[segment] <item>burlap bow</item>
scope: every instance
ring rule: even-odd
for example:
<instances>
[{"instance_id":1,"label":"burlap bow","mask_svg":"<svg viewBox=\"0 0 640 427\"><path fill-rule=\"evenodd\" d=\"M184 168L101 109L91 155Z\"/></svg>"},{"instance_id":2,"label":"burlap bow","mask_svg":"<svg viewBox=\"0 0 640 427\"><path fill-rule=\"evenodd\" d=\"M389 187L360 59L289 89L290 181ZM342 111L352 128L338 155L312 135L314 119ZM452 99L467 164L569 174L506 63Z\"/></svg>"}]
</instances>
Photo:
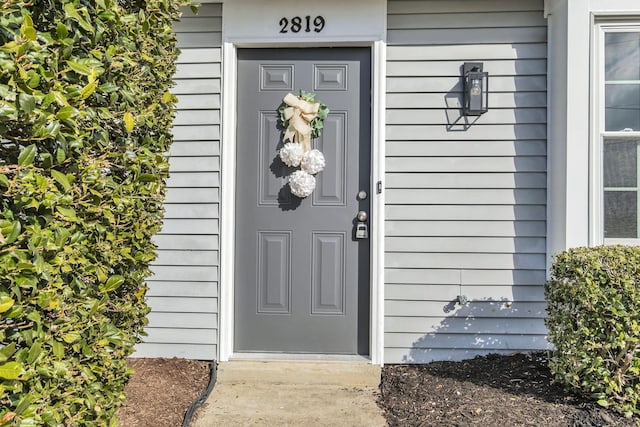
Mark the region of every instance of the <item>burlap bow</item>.
<instances>
[{"instance_id":1,"label":"burlap bow","mask_svg":"<svg viewBox=\"0 0 640 427\"><path fill-rule=\"evenodd\" d=\"M304 152L311 150L311 137L312 129L310 122L316 117L320 107L320 103L312 103L305 101L290 93L282 100L289 106L284 110L284 117L288 122L288 127L285 131L284 140L300 143Z\"/></svg>"}]
</instances>

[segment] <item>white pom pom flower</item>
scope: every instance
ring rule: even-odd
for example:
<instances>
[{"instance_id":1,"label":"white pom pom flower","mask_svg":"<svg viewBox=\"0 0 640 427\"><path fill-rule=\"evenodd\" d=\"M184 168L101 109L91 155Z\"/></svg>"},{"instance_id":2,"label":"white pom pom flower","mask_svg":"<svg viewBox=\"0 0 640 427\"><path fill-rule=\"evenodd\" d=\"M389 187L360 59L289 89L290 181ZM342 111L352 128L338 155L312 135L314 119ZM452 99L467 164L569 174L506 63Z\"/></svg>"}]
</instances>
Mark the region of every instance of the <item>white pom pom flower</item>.
<instances>
[{"instance_id":1,"label":"white pom pom flower","mask_svg":"<svg viewBox=\"0 0 640 427\"><path fill-rule=\"evenodd\" d=\"M325 160L324 155L320 151L316 149L312 149L304 154L301 161L301 166L304 171L312 175L314 175L320 172L324 169L325 165Z\"/></svg>"},{"instance_id":2,"label":"white pom pom flower","mask_svg":"<svg viewBox=\"0 0 640 427\"><path fill-rule=\"evenodd\" d=\"M315 188L316 184L315 177L304 171L300 170L292 173L289 178L289 182L292 194L298 197L303 198L307 197L312 194Z\"/></svg>"},{"instance_id":3,"label":"white pom pom flower","mask_svg":"<svg viewBox=\"0 0 640 427\"><path fill-rule=\"evenodd\" d=\"M281 159L287 166L294 167L298 167L300 164L303 157L303 150L301 144L295 143L290 142L285 144L279 151L279 155Z\"/></svg>"}]
</instances>

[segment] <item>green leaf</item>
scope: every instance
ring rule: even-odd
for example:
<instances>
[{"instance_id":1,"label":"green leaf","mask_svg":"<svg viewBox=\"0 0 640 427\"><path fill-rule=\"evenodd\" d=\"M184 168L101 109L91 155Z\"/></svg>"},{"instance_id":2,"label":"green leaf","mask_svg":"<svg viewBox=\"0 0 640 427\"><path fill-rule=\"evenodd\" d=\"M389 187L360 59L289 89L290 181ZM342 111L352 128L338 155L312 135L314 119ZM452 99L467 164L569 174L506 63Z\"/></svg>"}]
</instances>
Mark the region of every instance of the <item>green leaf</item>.
<instances>
[{"instance_id":1,"label":"green leaf","mask_svg":"<svg viewBox=\"0 0 640 427\"><path fill-rule=\"evenodd\" d=\"M28 15L24 16L20 31L21 32L21 36L31 41L35 41L37 38L37 33L34 27L32 18Z\"/></svg>"},{"instance_id":2,"label":"green leaf","mask_svg":"<svg viewBox=\"0 0 640 427\"><path fill-rule=\"evenodd\" d=\"M26 394L19 402L15 410L15 412L19 415L26 411L29 406L31 405L32 401L32 397L30 394ZM20 424L26 424L28 423L24 422ZM25 421L27 420L22 420Z\"/></svg>"},{"instance_id":3,"label":"green leaf","mask_svg":"<svg viewBox=\"0 0 640 427\"><path fill-rule=\"evenodd\" d=\"M68 30L66 26L62 23L58 21L56 28L56 32L58 39L65 39L68 35Z\"/></svg>"},{"instance_id":4,"label":"green leaf","mask_svg":"<svg viewBox=\"0 0 640 427\"><path fill-rule=\"evenodd\" d=\"M120 287L124 282L124 277L123 277L119 275L110 276L106 283L101 289L102 293L107 293L112 291Z\"/></svg>"},{"instance_id":5,"label":"green leaf","mask_svg":"<svg viewBox=\"0 0 640 427\"><path fill-rule=\"evenodd\" d=\"M86 65L77 62L71 61L66 61L67 65L78 74L89 76L91 74L92 68Z\"/></svg>"},{"instance_id":6,"label":"green leaf","mask_svg":"<svg viewBox=\"0 0 640 427\"><path fill-rule=\"evenodd\" d=\"M3 313L7 311L14 305L15 301L11 298L8 296L4 295L0 295L0 313Z\"/></svg>"},{"instance_id":7,"label":"green leaf","mask_svg":"<svg viewBox=\"0 0 640 427\"><path fill-rule=\"evenodd\" d=\"M67 220L72 221L77 221L77 216L75 210L71 208L66 208L61 206L57 206L55 210Z\"/></svg>"},{"instance_id":8,"label":"green leaf","mask_svg":"<svg viewBox=\"0 0 640 427\"><path fill-rule=\"evenodd\" d=\"M13 222L11 230L6 238L6 243L10 244L16 241L20 234L22 229L21 230L21 225L20 221L17 221Z\"/></svg>"},{"instance_id":9,"label":"green leaf","mask_svg":"<svg viewBox=\"0 0 640 427\"><path fill-rule=\"evenodd\" d=\"M64 345L58 341L52 341L51 344L54 355L56 358L61 359L64 357Z\"/></svg>"},{"instance_id":10,"label":"green leaf","mask_svg":"<svg viewBox=\"0 0 640 427\"><path fill-rule=\"evenodd\" d=\"M82 232L78 231L71 236L70 244L74 244L83 239L85 236Z\"/></svg>"},{"instance_id":11,"label":"green leaf","mask_svg":"<svg viewBox=\"0 0 640 427\"><path fill-rule=\"evenodd\" d=\"M96 90L98 81L96 80L86 85L81 91L79 96L81 100L83 100L87 98Z\"/></svg>"},{"instance_id":12,"label":"green leaf","mask_svg":"<svg viewBox=\"0 0 640 427\"><path fill-rule=\"evenodd\" d=\"M34 262L34 266L36 267L36 272L40 274L45 273L50 267L46 262L43 257L40 253L38 253Z\"/></svg>"},{"instance_id":13,"label":"green leaf","mask_svg":"<svg viewBox=\"0 0 640 427\"><path fill-rule=\"evenodd\" d=\"M80 334L76 332L69 332L71 333L64 334L62 337L63 341L64 341L69 344L71 344L79 340L80 338Z\"/></svg>"},{"instance_id":14,"label":"green leaf","mask_svg":"<svg viewBox=\"0 0 640 427\"><path fill-rule=\"evenodd\" d=\"M112 82L107 82L99 86L101 92L106 93L112 93L117 91L118 90L118 86Z\"/></svg>"},{"instance_id":15,"label":"green leaf","mask_svg":"<svg viewBox=\"0 0 640 427\"><path fill-rule=\"evenodd\" d=\"M58 164L62 163L65 161L66 157L66 153L64 149L60 148L59 147L56 151L56 160Z\"/></svg>"},{"instance_id":16,"label":"green leaf","mask_svg":"<svg viewBox=\"0 0 640 427\"><path fill-rule=\"evenodd\" d=\"M158 178L156 175L150 174L141 174L138 179L141 182L153 182L158 180Z\"/></svg>"},{"instance_id":17,"label":"green leaf","mask_svg":"<svg viewBox=\"0 0 640 427\"><path fill-rule=\"evenodd\" d=\"M25 372L23 367L20 363L16 362L7 362L0 366L0 378L10 380L14 380L21 376Z\"/></svg>"},{"instance_id":18,"label":"green leaf","mask_svg":"<svg viewBox=\"0 0 640 427\"><path fill-rule=\"evenodd\" d=\"M27 363L31 365L32 364L37 360L41 353L41 342L37 342L32 345L32 346L29 351L29 353L27 359Z\"/></svg>"},{"instance_id":19,"label":"green leaf","mask_svg":"<svg viewBox=\"0 0 640 427\"><path fill-rule=\"evenodd\" d=\"M30 72L31 77L29 79L27 83L28 87L33 89L37 88L40 84L41 80L41 75L34 72Z\"/></svg>"},{"instance_id":20,"label":"green leaf","mask_svg":"<svg viewBox=\"0 0 640 427\"><path fill-rule=\"evenodd\" d=\"M16 351L16 342L14 341L7 345L1 349L0 350L0 362L4 362L13 355Z\"/></svg>"},{"instance_id":21,"label":"green leaf","mask_svg":"<svg viewBox=\"0 0 640 427\"><path fill-rule=\"evenodd\" d=\"M65 191L69 191L70 187L71 189L71 184L67 176L67 175L64 174L56 170L51 170L51 174L55 181L61 185Z\"/></svg>"},{"instance_id":22,"label":"green leaf","mask_svg":"<svg viewBox=\"0 0 640 427\"><path fill-rule=\"evenodd\" d=\"M126 112L123 117L123 118L127 132L131 132L135 126L135 122L133 116L130 112Z\"/></svg>"},{"instance_id":23,"label":"green leaf","mask_svg":"<svg viewBox=\"0 0 640 427\"><path fill-rule=\"evenodd\" d=\"M21 111L26 114L30 114L36 107L36 101L34 96L26 93L21 93L18 98L19 104Z\"/></svg>"},{"instance_id":24,"label":"green leaf","mask_svg":"<svg viewBox=\"0 0 640 427\"><path fill-rule=\"evenodd\" d=\"M66 244L67 239L70 237L70 233L68 229L64 228L57 228L55 232L55 242L57 246L61 247Z\"/></svg>"},{"instance_id":25,"label":"green leaf","mask_svg":"<svg viewBox=\"0 0 640 427\"><path fill-rule=\"evenodd\" d=\"M9 179L6 175L2 174L0 174L0 186L7 188L9 187L10 183Z\"/></svg>"},{"instance_id":26,"label":"green leaf","mask_svg":"<svg viewBox=\"0 0 640 427\"><path fill-rule=\"evenodd\" d=\"M80 15L72 3L66 3L64 7L65 12L67 17L72 18L77 21L80 26L84 29L92 33L94 32L94 28L83 18Z\"/></svg>"},{"instance_id":27,"label":"green leaf","mask_svg":"<svg viewBox=\"0 0 640 427\"><path fill-rule=\"evenodd\" d=\"M20 154L18 158L18 166L24 166L31 165L33 162L37 153L37 149L35 143L26 147Z\"/></svg>"},{"instance_id":28,"label":"green leaf","mask_svg":"<svg viewBox=\"0 0 640 427\"><path fill-rule=\"evenodd\" d=\"M51 120L44 129L42 136L47 137L57 137L60 131L60 124L61 123L56 120Z\"/></svg>"},{"instance_id":29,"label":"green leaf","mask_svg":"<svg viewBox=\"0 0 640 427\"><path fill-rule=\"evenodd\" d=\"M37 284L37 279L34 277L30 275L20 275L15 278L15 280L17 285L21 288L35 288Z\"/></svg>"},{"instance_id":30,"label":"green leaf","mask_svg":"<svg viewBox=\"0 0 640 427\"><path fill-rule=\"evenodd\" d=\"M57 112L56 117L60 120L65 120L78 114L78 110L75 108L71 106L66 106L62 108Z\"/></svg>"},{"instance_id":31,"label":"green leaf","mask_svg":"<svg viewBox=\"0 0 640 427\"><path fill-rule=\"evenodd\" d=\"M28 319L38 324L41 324L42 322L42 317L38 311L32 311L27 315L27 319Z\"/></svg>"},{"instance_id":32,"label":"green leaf","mask_svg":"<svg viewBox=\"0 0 640 427\"><path fill-rule=\"evenodd\" d=\"M0 117L15 118L17 117L17 109L15 105L15 104L7 102L3 100L0 100Z\"/></svg>"},{"instance_id":33,"label":"green leaf","mask_svg":"<svg viewBox=\"0 0 640 427\"><path fill-rule=\"evenodd\" d=\"M50 153L46 152L40 154L40 156L42 160L42 162L41 166L46 169L50 168L52 165L52 157Z\"/></svg>"}]
</instances>

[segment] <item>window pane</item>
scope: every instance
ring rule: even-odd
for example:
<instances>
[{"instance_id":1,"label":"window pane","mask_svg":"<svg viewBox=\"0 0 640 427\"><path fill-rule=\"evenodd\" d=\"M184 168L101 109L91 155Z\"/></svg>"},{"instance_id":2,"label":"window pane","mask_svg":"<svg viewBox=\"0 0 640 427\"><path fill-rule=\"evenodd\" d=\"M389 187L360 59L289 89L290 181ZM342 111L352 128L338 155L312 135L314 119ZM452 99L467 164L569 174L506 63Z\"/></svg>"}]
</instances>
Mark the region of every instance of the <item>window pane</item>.
<instances>
[{"instance_id":1,"label":"window pane","mask_svg":"<svg viewBox=\"0 0 640 427\"><path fill-rule=\"evenodd\" d=\"M640 32L607 32L605 35L605 81L618 80L640 80Z\"/></svg>"},{"instance_id":2,"label":"window pane","mask_svg":"<svg viewBox=\"0 0 640 427\"><path fill-rule=\"evenodd\" d=\"M637 192L633 191L604 191L604 238L637 238Z\"/></svg>"},{"instance_id":3,"label":"window pane","mask_svg":"<svg viewBox=\"0 0 640 427\"><path fill-rule=\"evenodd\" d=\"M603 160L603 181L604 187L637 187L637 142L626 140L613 140L607 139L604 141Z\"/></svg>"},{"instance_id":4,"label":"window pane","mask_svg":"<svg viewBox=\"0 0 640 427\"><path fill-rule=\"evenodd\" d=\"M636 131L640 131L640 84L607 84L605 87L605 131L621 131L626 129L630 129Z\"/></svg>"}]
</instances>

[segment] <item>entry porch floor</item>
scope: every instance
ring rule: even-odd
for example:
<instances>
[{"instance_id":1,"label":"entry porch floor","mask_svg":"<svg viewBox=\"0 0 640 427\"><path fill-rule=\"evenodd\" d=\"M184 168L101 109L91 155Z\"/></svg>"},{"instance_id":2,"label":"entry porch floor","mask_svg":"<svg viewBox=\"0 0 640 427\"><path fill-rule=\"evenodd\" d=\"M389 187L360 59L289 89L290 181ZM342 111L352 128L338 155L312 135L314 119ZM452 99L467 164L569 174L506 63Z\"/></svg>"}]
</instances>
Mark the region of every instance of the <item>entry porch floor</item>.
<instances>
[{"instance_id":1,"label":"entry porch floor","mask_svg":"<svg viewBox=\"0 0 640 427\"><path fill-rule=\"evenodd\" d=\"M387 425L381 410L376 403L381 372L380 367L360 362L254 361L233 361L219 364L217 382L207 402L198 412L192 425L196 427L229 426L369 426L374 427Z\"/></svg>"}]
</instances>

